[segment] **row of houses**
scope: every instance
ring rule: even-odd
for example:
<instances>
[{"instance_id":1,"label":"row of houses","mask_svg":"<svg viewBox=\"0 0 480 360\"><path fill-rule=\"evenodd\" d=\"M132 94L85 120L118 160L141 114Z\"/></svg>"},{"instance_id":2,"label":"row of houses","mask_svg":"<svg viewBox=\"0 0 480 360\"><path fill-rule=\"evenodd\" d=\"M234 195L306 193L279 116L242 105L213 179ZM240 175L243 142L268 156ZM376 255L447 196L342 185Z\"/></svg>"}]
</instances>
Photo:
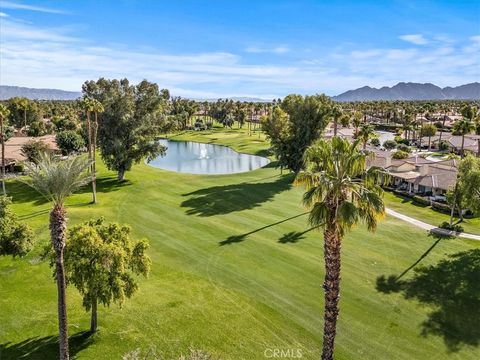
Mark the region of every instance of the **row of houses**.
<instances>
[{"instance_id":1,"label":"row of houses","mask_svg":"<svg viewBox=\"0 0 480 360\"><path fill-rule=\"evenodd\" d=\"M462 143L463 142L465 152L480 156L480 135L472 135L474 134L465 135L464 139L459 135L453 135L447 131L442 133L438 133L430 138L426 137L422 137L421 141L422 145L422 148L427 148L430 143L430 150L438 150L440 146L440 141L445 141L448 145L451 150L456 153L461 153Z\"/></svg>"},{"instance_id":2,"label":"row of houses","mask_svg":"<svg viewBox=\"0 0 480 360\"><path fill-rule=\"evenodd\" d=\"M385 169L389 174L391 178L391 186L398 190L404 191L412 194L424 196L431 196L437 200L444 200L444 196L448 189L455 185L457 174L457 170L458 160L436 160L432 157L423 157L418 154L413 154L409 157L405 159L394 159L392 156L394 152L371 146L367 149L376 155L369 160L368 167L375 166ZM441 140L451 141L452 148L456 148L460 149L461 143L461 136L443 136ZM354 136L352 128L339 128L337 132L338 136L352 140ZM477 136L473 136L475 146L465 137L465 149L477 151ZM329 138L333 136L333 130L330 124L326 130L325 137ZM428 137L427 140L424 144L428 144Z\"/></svg>"},{"instance_id":3,"label":"row of houses","mask_svg":"<svg viewBox=\"0 0 480 360\"><path fill-rule=\"evenodd\" d=\"M444 200L444 195L449 189L455 185L457 175L458 159L436 161L416 155L410 157L405 159L396 159L392 158L392 152L387 151L373 150L376 156L369 160L369 166L376 166L384 168L389 174L391 178L391 186L397 189L413 194L427 196L431 196L439 200Z\"/></svg>"}]
</instances>

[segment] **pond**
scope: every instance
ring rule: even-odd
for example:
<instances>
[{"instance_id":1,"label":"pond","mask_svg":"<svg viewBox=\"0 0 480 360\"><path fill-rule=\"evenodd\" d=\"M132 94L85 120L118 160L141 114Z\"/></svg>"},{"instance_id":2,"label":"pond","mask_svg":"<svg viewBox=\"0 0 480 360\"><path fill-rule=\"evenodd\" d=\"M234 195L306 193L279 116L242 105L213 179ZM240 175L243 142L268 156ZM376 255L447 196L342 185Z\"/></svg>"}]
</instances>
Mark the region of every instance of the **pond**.
<instances>
[{"instance_id":1,"label":"pond","mask_svg":"<svg viewBox=\"0 0 480 360\"><path fill-rule=\"evenodd\" d=\"M197 174L224 174L239 173L253 170L267 165L270 161L263 157L239 153L225 146L187 141L174 141L163 139L158 141L167 148L165 157L158 157L149 163L151 166L167 170L184 173Z\"/></svg>"}]
</instances>

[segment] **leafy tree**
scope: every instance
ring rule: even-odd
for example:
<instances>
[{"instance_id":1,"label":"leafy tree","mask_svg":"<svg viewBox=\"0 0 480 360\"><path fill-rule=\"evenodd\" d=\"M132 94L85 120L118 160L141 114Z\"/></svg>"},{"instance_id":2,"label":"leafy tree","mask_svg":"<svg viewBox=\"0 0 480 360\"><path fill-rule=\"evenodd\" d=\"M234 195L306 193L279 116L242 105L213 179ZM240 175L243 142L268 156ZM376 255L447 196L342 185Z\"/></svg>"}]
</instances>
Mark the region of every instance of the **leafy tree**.
<instances>
[{"instance_id":1,"label":"leafy tree","mask_svg":"<svg viewBox=\"0 0 480 360\"><path fill-rule=\"evenodd\" d=\"M367 154L358 150L359 139L352 143L345 139L333 137L331 141L320 140L308 149L305 154L306 169L297 175L295 184L304 186L306 190L303 196L304 203L310 210L309 222L312 227L322 227L324 240L325 277L323 285L325 292L324 330L322 359L327 360L333 359L334 346L337 319L339 312L338 304L340 297L340 254L341 244L346 232L360 222L364 222L370 231L374 231L377 226L377 219L384 215L385 209L382 197L383 191L380 185L380 180L384 174L378 169L374 167L366 169Z\"/></svg>"},{"instance_id":2,"label":"leafy tree","mask_svg":"<svg viewBox=\"0 0 480 360\"><path fill-rule=\"evenodd\" d=\"M102 78L97 81L87 81L82 88L84 94L101 102L105 108L100 117L99 130L99 141L102 158L109 169L117 171L119 181L123 181L125 172L131 169L132 165L139 162L145 158L149 161L165 152L165 148L156 141L156 137L160 135L166 124L166 118L164 114L165 99L160 92L157 85L144 80L135 86L131 85L127 79L117 80L109 80Z\"/></svg>"},{"instance_id":3,"label":"leafy tree","mask_svg":"<svg viewBox=\"0 0 480 360\"><path fill-rule=\"evenodd\" d=\"M56 137L56 141L57 145L62 152L63 155L69 155L73 153L77 153L81 151L85 147L85 143L83 137L75 131L71 130L65 130L57 133Z\"/></svg>"},{"instance_id":4,"label":"leafy tree","mask_svg":"<svg viewBox=\"0 0 480 360\"><path fill-rule=\"evenodd\" d=\"M44 142L40 140L31 140L21 146L21 153L27 160L29 162L36 164L42 153L51 152L51 148Z\"/></svg>"},{"instance_id":5,"label":"leafy tree","mask_svg":"<svg viewBox=\"0 0 480 360\"><path fill-rule=\"evenodd\" d=\"M197 103L193 100L186 99L179 97L173 97L171 100L171 115L176 115L177 119L181 119L181 129L185 129L191 117L195 114L199 107Z\"/></svg>"},{"instance_id":6,"label":"leafy tree","mask_svg":"<svg viewBox=\"0 0 480 360\"><path fill-rule=\"evenodd\" d=\"M10 208L11 199L5 196L0 196L0 255L5 255L22 256L29 252L33 246L34 240L32 230L26 225L19 222L17 217Z\"/></svg>"},{"instance_id":7,"label":"leafy tree","mask_svg":"<svg viewBox=\"0 0 480 360\"><path fill-rule=\"evenodd\" d=\"M324 95L305 96L297 95L288 95L281 103L280 107L276 107L270 119L264 121L263 128L271 142L273 149L281 167L286 167L292 171L299 172L303 165L303 156L305 151L313 142L319 138L331 118L331 109L333 104L329 98ZM279 125L273 124L278 121Z\"/></svg>"},{"instance_id":8,"label":"leafy tree","mask_svg":"<svg viewBox=\"0 0 480 360\"><path fill-rule=\"evenodd\" d=\"M398 143L394 140L387 140L383 143L383 147L388 150L392 150L392 149L396 148L397 144Z\"/></svg>"},{"instance_id":9,"label":"leafy tree","mask_svg":"<svg viewBox=\"0 0 480 360\"><path fill-rule=\"evenodd\" d=\"M89 181L89 176L86 170L90 167L91 163L86 157L76 157L63 161L58 160L44 153L38 159L37 166L30 163L26 164L30 178L25 182L47 199L53 203L53 207L50 213L50 222L49 227L52 247L55 254L55 277L57 282L58 302L59 338L60 360L68 360L69 356L68 343L68 333L66 297L66 287L64 261L64 251L67 233L67 214L65 206L65 201L67 197Z\"/></svg>"},{"instance_id":10,"label":"leafy tree","mask_svg":"<svg viewBox=\"0 0 480 360\"><path fill-rule=\"evenodd\" d=\"M87 311L91 311L91 332L97 332L97 308L98 302L108 307L112 302L122 305L126 298L130 298L138 290L138 284L134 275L148 276L151 261L145 253L149 246L147 240L133 241L130 237L131 229L127 226L123 226L113 223L105 223L104 218L87 221L69 230L65 248L65 267L67 284L71 283L76 287L83 297L83 305ZM53 256L52 265L56 262Z\"/></svg>"},{"instance_id":11,"label":"leafy tree","mask_svg":"<svg viewBox=\"0 0 480 360\"><path fill-rule=\"evenodd\" d=\"M468 155L463 159L461 160L458 170L458 181L459 193L462 194L462 201L464 208L468 208L475 213L480 214L480 158Z\"/></svg>"}]
</instances>

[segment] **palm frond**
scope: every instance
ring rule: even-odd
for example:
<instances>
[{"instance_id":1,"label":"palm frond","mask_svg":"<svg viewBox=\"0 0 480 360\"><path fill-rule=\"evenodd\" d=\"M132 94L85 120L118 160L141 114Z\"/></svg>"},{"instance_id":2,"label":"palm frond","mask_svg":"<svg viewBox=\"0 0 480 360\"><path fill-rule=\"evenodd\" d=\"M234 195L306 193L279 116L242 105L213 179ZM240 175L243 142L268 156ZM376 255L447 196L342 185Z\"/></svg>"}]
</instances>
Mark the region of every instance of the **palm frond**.
<instances>
[{"instance_id":1,"label":"palm frond","mask_svg":"<svg viewBox=\"0 0 480 360\"><path fill-rule=\"evenodd\" d=\"M28 163L25 164L26 169L29 176L25 183L33 188L46 198L56 204L62 205L66 198L81 187L89 182L91 178L87 171L91 165L91 161L85 156L79 156L65 160L61 160L50 154L44 153L39 156L38 164Z\"/></svg>"}]
</instances>

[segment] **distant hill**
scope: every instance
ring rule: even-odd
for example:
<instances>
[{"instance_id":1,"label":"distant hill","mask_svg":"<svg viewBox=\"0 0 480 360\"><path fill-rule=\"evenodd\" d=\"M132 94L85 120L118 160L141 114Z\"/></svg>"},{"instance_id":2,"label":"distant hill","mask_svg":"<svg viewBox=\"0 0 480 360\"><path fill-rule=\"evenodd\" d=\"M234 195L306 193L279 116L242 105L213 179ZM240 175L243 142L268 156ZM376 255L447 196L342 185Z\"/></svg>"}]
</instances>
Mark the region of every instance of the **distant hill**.
<instances>
[{"instance_id":1,"label":"distant hill","mask_svg":"<svg viewBox=\"0 0 480 360\"><path fill-rule=\"evenodd\" d=\"M67 91L55 89L38 89L23 87L14 86L0 85L0 100L7 100L13 97L25 97L32 100L36 99L41 100L74 100L82 96L80 92Z\"/></svg>"},{"instance_id":2,"label":"distant hill","mask_svg":"<svg viewBox=\"0 0 480 360\"><path fill-rule=\"evenodd\" d=\"M433 100L456 99L480 99L480 83L476 82L455 87L448 87L442 88L430 83L420 84L422 83L410 83L401 82L391 87L383 87L379 89L365 86L355 90L350 90L339 95L332 97L333 100L340 101L398 100Z\"/></svg>"}]
</instances>

